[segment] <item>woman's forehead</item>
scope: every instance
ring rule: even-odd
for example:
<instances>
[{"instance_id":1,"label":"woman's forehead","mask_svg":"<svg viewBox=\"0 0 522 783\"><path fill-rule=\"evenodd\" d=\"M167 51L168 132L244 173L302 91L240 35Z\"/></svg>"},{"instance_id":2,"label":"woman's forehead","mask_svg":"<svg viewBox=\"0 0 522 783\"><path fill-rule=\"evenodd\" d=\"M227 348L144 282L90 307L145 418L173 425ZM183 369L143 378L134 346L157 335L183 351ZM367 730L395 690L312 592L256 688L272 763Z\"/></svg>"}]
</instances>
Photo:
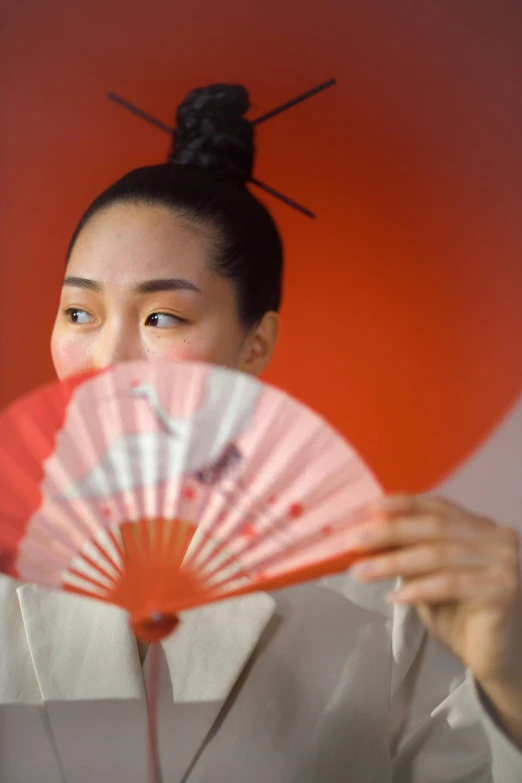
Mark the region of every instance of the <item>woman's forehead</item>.
<instances>
[{"instance_id":1,"label":"woman's forehead","mask_svg":"<svg viewBox=\"0 0 522 783\"><path fill-rule=\"evenodd\" d=\"M80 233L74 246L69 261L68 274L97 280L101 282L135 283L160 277L176 277L201 278L211 274L208 264L212 251L212 243L208 231L198 230L198 226L176 215L161 205L114 204L92 217Z\"/></svg>"}]
</instances>

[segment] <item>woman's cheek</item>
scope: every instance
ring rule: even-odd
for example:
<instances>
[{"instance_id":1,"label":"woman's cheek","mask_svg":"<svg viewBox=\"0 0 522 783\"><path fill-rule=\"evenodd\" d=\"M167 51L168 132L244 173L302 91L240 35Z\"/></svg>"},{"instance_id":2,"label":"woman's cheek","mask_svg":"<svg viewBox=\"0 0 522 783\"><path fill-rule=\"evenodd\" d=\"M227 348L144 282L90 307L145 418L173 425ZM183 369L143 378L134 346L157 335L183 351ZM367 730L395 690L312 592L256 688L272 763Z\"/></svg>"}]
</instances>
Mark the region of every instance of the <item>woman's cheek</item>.
<instances>
[{"instance_id":1,"label":"woman's cheek","mask_svg":"<svg viewBox=\"0 0 522 783\"><path fill-rule=\"evenodd\" d=\"M148 357L150 360L161 359L174 362L208 362L212 360L207 351L202 350L196 346L188 344L187 345L163 346L158 346L152 348Z\"/></svg>"},{"instance_id":2,"label":"woman's cheek","mask_svg":"<svg viewBox=\"0 0 522 783\"><path fill-rule=\"evenodd\" d=\"M77 340L53 339L51 345L51 353L53 362L57 377L61 380L89 369L92 363L88 352L79 344Z\"/></svg>"},{"instance_id":3,"label":"woman's cheek","mask_svg":"<svg viewBox=\"0 0 522 783\"><path fill-rule=\"evenodd\" d=\"M150 344L147 359L152 360L181 361L209 362L213 361L213 357L209 354L212 352L199 345L194 341L187 338L166 345L162 339L153 340L151 346Z\"/></svg>"}]
</instances>

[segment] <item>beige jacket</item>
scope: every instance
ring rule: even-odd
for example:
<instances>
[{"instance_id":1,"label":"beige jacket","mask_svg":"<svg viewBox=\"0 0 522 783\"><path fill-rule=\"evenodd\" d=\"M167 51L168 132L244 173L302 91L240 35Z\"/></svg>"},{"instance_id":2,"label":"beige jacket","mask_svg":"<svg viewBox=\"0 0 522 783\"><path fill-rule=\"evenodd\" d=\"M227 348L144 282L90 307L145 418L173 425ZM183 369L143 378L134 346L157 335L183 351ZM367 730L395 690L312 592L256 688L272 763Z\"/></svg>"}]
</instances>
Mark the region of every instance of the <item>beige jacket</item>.
<instances>
[{"instance_id":1,"label":"beige jacket","mask_svg":"<svg viewBox=\"0 0 522 783\"><path fill-rule=\"evenodd\" d=\"M382 597L390 585L364 589L345 576L324 584L305 585L272 596L260 594L186 614L179 630L162 645L162 683L160 705L161 757L165 783L509 783L522 782L522 753L506 738L483 707L475 688L457 660L430 641L411 610L387 606ZM0 576L0 783L146 783L146 734L143 678L136 645L123 612L79 598L18 585Z\"/></svg>"}]
</instances>

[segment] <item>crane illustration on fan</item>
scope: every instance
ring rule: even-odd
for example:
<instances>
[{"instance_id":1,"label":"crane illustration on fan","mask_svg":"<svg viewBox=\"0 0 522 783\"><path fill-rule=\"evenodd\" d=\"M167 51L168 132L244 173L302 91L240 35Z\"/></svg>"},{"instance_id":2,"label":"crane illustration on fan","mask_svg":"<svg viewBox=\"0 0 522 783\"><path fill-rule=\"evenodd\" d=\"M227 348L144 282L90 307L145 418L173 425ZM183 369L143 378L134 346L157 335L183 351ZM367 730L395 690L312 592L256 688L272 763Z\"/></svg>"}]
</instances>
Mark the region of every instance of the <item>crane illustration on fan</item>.
<instances>
[{"instance_id":1,"label":"crane illustration on fan","mask_svg":"<svg viewBox=\"0 0 522 783\"><path fill-rule=\"evenodd\" d=\"M347 531L367 504L379 496L378 484L353 449L317 415L287 395L244 374L204 364L131 362L48 386L15 403L0 418L0 569L13 577L115 604L128 612L135 634L145 642L157 641L175 629L181 611L257 590L272 590L348 568L358 556L345 545Z\"/></svg>"}]
</instances>

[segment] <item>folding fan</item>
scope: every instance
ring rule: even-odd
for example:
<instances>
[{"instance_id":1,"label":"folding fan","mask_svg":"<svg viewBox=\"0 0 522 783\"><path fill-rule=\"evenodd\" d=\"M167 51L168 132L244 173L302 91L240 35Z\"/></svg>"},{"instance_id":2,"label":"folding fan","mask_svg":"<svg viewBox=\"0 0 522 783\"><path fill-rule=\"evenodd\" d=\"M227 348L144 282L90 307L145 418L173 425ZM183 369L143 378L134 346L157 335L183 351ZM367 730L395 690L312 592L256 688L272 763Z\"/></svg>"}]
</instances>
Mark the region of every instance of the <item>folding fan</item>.
<instances>
[{"instance_id":1,"label":"folding fan","mask_svg":"<svg viewBox=\"0 0 522 783\"><path fill-rule=\"evenodd\" d=\"M346 546L346 533L367 503L379 496L378 484L351 447L315 414L285 394L243 374L205 364L132 362L49 386L17 402L0 417L0 570L15 578L109 602L127 610L136 636L147 643L160 640L175 628L180 613L200 605L259 590L273 590L348 568L358 556Z\"/></svg>"},{"instance_id":2,"label":"folding fan","mask_svg":"<svg viewBox=\"0 0 522 783\"><path fill-rule=\"evenodd\" d=\"M380 494L377 483L352 448L319 417L287 395L244 374L203 364L135 362L49 386L15 403L0 419L0 570L16 578L110 602L128 610L136 635L147 642L157 641L173 629L182 610L256 590L271 590L347 568L357 555L344 546L346 532L364 506Z\"/></svg>"}]
</instances>

